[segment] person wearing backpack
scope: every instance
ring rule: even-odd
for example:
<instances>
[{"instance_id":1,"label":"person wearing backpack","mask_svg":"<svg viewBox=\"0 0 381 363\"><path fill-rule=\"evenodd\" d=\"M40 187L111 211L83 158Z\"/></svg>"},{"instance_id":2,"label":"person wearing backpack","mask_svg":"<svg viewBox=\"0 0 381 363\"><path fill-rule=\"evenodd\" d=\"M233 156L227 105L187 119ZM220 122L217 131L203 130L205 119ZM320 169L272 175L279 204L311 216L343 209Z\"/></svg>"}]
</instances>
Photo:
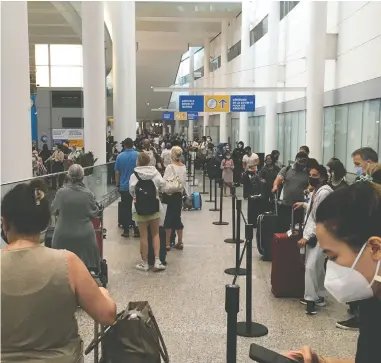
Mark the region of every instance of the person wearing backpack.
<instances>
[{"instance_id":1,"label":"person wearing backpack","mask_svg":"<svg viewBox=\"0 0 381 363\"><path fill-rule=\"evenodd\" d=\"M138 154L137 165L131 177L129 183L129 191L134 201L132 210L133 212L132 218L138 225L140 236L140 246L142 261L135 267L139 270L148 271L149 267L148 262L148 227L150 227L153 243L155 257L154 270L159 271L166 269L159 257L160 249L160 239L159 235L160 215L161 204L159 198L159 192L164 192L165 182L158 170L153 166L150 165L150 156L144 152Z\"/></svg>"}]
</instances>

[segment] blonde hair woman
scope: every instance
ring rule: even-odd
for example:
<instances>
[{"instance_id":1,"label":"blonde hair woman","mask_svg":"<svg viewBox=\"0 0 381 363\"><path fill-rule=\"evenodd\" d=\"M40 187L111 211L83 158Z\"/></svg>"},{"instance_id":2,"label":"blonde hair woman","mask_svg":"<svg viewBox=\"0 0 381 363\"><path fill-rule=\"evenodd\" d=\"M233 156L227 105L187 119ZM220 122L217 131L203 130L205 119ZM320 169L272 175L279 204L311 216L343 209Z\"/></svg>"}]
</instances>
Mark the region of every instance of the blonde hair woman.
<instances>
[{"instance_id":1,"label":"blonde hair woman","mask_svg":"<svg viewBox=\"0 0 381 363\"><path fill-rule=\"evenodd\" d=\"M164 270L165 267L159 257L160 249L159 227L160 221L160 210L154 213L149 215L144 215L138 214L135 208L135 204L134 203L132 218L138 225L140 236L141 253L142 261L135 267L139 270L148 271L149 267L148 262L148 225L150 228L153 242L153 246L155 257L154 270L157 271ZM136 200L136 187L139 182L142 181L152 180L156 188L156 198L159 199L159 194L163 189L165 183L161 175L155 167L150 165L150 156L144 152L140 152L137 161L137 166L130 178L129 185L129 191L135 202ZM161 206L158 200L159 210Z\"/></svg>"},{"instance_id":2,"label":"blonde hair woman","mask_svg":"<svg viewBox=\"0 0 381 363\"><path fill-rule=\"evenodd\" d=\"M174 246L181 251L183 248L183 230L184 226L181 219L182 203L182 198L185 191L186 193L186 166L181 162L182 150L179 146L173 146L171 152L172 163L165 169L164 180L169 180L177 177L181 184L182 188L181 190L169 195L167 201L167 209L165 217L164 226L166 230L166 242L167 250L170 251L170 238L172 230L177 231L178 243Z\"/></svg>"}]
</instances>

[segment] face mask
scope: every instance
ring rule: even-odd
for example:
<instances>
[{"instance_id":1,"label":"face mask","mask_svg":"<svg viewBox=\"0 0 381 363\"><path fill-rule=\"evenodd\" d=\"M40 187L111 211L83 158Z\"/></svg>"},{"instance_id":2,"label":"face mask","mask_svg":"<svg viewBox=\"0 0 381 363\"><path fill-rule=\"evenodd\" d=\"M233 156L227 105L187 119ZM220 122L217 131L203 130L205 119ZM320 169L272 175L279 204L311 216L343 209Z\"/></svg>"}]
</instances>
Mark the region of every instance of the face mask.
<instances>
[{"instance_id":1,"label":"face mask","mask_svg":"<svg viewBox=\"0 0 381 363\"><path fill-rule=\"evenodd\" d=\"M240 144L237 146L241 149L244 147L242 146L244 145Z\"/></svg>"},{"instance_id":2,"label":"face mask","mask_svg":"<svg viewBox=\"0 0 381 363\"><path fill-rule=\"evenodd\" d=\"M363 173L362 167L361 166L357 166L353 169L355 169L355 173L359 176L361 176Z\"/></svg>"},{"instance_id":3,"label":"face mask","mask_svg":"<svg viewBox=\"0 0 381 363\"><path fill-rule=\"evenodd\" d=\"M6 235L4 231L2 225L1 228L1 237L4 241L4 242L8 244L8 240Z\"/></svg>"},{"instance_id":4,"label":"face mask","mask_svg":"<svg viewBox=\"0 0 381 363\"><path fill-rule=\"evenodd\" d=\"M226 159L230 160L229 159L232 157L230 155L226 155Z\"/></svg>"},{"instance_id":5,"label":"face mask","mask_svg":"<svg viewBox=\"0 0 381 363\"><path fill-rule=\"evenodd\" d=\"M320 185L320 180L319 178L309 177L309 183L312 187L316 187L316 186Z\"/></svg>"},{"instance_id":6,"label":"face mask","mask_svg":"<svg viewBox=\"0 0 381 363\"><path fill-rule=\"evenodd\" d=\"M377 264L375 275L371 283L358 271L354 269L368 243L365 243L355 260L351 268L346 267L329 260L327 264L327 268L324 286L333 296L339 303L346 303L354 301L364 300L373 297L374 293L372 289L372 285L376 279L380 266L381 260Z\"/></svg>"}]
</instances>

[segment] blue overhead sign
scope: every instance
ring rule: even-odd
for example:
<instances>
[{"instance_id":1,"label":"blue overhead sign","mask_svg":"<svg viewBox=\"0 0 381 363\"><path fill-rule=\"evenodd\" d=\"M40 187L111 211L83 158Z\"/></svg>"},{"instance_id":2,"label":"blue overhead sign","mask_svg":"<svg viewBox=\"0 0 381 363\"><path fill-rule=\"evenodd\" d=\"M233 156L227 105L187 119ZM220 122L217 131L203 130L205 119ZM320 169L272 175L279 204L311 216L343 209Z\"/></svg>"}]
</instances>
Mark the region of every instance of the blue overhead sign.
<instances>
[{"instance_id":1,"label":"blue overhead sign","mask_svg":"<svg viewBox=\"0 0 381 363\"><path fill-rule=\"evenodd\" d=\"M230 98L230 111L233 112L254 112L255 110L255 96L251 95L231 95Z\"/></svg>"},{"instance_id":2,"label":"blue overhead sign","mask_svg":"<svg viewBox=\"0 0 381 363\"><path fill-rule=\"evenodd\" d=\"M204 96L200 95L194 95L196 96L190 95L182 95L184 96L179 96L179 111L182 112L203 112L204 110Z\"/></svg>"},{"instance_id":3,"label":"blue overhead sign","mask_svg":"<svg viewBox=\"0 0 381 363\"><path fill-rule=\"evenodd\" d=\"M187 115L187 120L192 120L197 121L198 119L198 112L188 112Z\"/></svg>"},{"instance_id":4,"label":"blue overhead sign","mask_svg":"<svg viewBox=\"0 0 381 363\"><path fill-rule=\"evenodd\" d=\"M174 120L174 112L163 112L162 116L162 120L170 120L170 121Z\"/></svg>"}]
</instances>

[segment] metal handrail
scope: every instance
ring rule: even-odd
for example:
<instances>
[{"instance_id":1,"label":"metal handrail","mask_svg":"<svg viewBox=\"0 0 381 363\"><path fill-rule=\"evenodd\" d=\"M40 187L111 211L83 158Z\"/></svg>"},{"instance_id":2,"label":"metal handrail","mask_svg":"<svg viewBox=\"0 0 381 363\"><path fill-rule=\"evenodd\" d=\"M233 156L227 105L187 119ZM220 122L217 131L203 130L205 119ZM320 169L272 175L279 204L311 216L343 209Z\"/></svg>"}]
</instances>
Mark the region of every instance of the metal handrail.
<instances>
[{"instance_id":1,"label":"metal handrail","mask_svg":"<svg viewBox=\"0 0 381 363\"><path fill-rule=\"evenodd\" d=\"M68 172L68 170L66 170L66 171L38 176L33 177L19 180L14 181L10 182L7 182L0 184L0 186L4 186L16 183L19 183L28 182L32 180L38 179L52 177L67 174ZM113 162L109 162L104 164L95 165L82 168L85 170L87 170L92 168L96 168L102 166L106 166L111 164L115 164L115 161L111 161Z\"/></svg>"}]
</instances>

